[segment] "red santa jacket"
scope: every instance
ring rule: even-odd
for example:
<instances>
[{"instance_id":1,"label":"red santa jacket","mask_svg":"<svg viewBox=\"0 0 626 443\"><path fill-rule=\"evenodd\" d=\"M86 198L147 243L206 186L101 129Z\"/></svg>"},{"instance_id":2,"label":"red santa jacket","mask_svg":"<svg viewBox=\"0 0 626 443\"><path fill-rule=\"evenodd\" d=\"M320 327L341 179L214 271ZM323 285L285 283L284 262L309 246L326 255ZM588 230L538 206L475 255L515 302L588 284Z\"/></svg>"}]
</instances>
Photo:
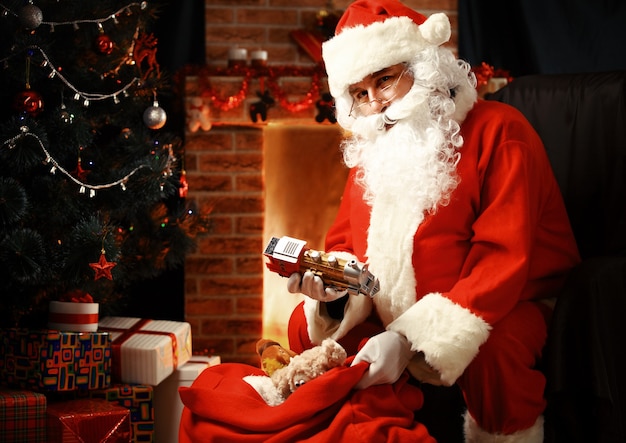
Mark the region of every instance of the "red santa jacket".
<instances>
[{"instance_id":1,"label":"red santa jacket","mask_svg":"<svg viewBox=\"0 0 626 443\"><path fill-rule=\"evenodd\" d=\"M447 205L426 216L415 230L402 221L407 217L406 207L392 204L379 208L371 207L363 200L362 188L354 183L354 170L349 177L338 214L327 235L326 251L346 251L370 263L370 270L381 280L381 291L374 299L375 308L386 327L406 335L414 349L424 352L429 363L441 373L443 382L453 383L475 356L479 347L488 337L490 329L520 301L553 297L565 275L580 259L560 192L541 140L520 112L506 104L479 100L463 122L461 131L464 141L457 170L460 180ZM310 334L314 340L333 331L331 319L321 319L323 312L312 300L305 300L305 310ZM346 319L363 318L350 310L363 309L365 301L346 306ZM380 257L367 257L368 250L385 251ZM459 347L459 336L466 341Z\"/></svg>"}]
</instances>

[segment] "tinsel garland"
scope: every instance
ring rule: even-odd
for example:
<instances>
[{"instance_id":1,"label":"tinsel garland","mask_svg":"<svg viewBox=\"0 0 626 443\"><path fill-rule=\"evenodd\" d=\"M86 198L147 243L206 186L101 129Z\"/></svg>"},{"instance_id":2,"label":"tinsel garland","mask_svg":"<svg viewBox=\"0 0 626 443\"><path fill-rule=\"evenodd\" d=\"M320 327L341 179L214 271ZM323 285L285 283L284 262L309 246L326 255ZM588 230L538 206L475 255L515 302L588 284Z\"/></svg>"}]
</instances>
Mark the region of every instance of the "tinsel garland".
<instances>
[{"instance_id":1,"label":"tinsel garland","mask_svg":"<svg viewBox=\"0 0 626 443\"><path fill-rule=\"evenodd\" d=\"M214 106L224 111L230 110L240 106L247 97L251 79L257 78L268 87L280 106L292 113L308 109L314 105L316 100L319 96L321 77L326 74L324 68L320 66L310 67L246 67L220 68L204 66L199 67L187 66L180 71L179 75L185 76L194 76L198 78L199 95L210 98ZM281 77L311 77L311 87L305 94L304 98L296 102L290 102L287 97L288 95L280 85ZM227 97L221 97L219 93L211 84L211 77L242 77L241 86L235 94Z\"/></svg>"},{"instance_id":2,"label":"tinsel garland","mask_svg":"<svg viewBox=\"0 0 626 443\"><path fill-rule=\"evenodd\" d=\"M316 72L312 73L311 85L309 91L306 93L304 98L297 102L289 102L287 98L287 94L281 89L278 83L278 78L273 75L273 70L270 69L270 75L268 78L268 87L278 102L281 107L293 113L305 110L313 106L316 100L319 96L320 85L319 84L320 78L319 73Z\"/></svg>"},{"instance_id":3,"label":"tinsel garland","mask_svg":"<svg viewBox=\"0 0 626 443\"><path fill-rule=\"evenodd\" d=\"M252 76L250 71L243 73L244 77L242 81L241 87L237 93L224 99L218 96L218 91L212 87L208 76L198 76L201 89L201 96L209 95L214 105L223 111L226 111L240 106L245 99L248 93L250 81Z\"/></svg>"}]
</instances>

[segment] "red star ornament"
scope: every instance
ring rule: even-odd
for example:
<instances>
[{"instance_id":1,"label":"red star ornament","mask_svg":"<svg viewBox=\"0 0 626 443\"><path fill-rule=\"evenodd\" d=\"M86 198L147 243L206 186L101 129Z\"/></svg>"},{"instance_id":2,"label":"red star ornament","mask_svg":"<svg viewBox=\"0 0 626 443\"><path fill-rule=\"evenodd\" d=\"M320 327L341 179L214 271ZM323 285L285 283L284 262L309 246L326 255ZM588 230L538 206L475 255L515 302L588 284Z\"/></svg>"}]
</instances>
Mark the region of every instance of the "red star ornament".
<instances>
[{"instance_id":1,"label":"red star ornament","mask_svg":"<svg viewBox=\"0 0 626 443\"><path fill-rule=\"evenodd\" d=\"M102 251L98 263L90 263L89 265L95 272L94 280L97 280L101 278L106 278L110 280L114 280L111 273L112 268L116 266L117 263L113 262L108 262L106 259L105 253L106 252Z\"/></svg>"}]
</instances>

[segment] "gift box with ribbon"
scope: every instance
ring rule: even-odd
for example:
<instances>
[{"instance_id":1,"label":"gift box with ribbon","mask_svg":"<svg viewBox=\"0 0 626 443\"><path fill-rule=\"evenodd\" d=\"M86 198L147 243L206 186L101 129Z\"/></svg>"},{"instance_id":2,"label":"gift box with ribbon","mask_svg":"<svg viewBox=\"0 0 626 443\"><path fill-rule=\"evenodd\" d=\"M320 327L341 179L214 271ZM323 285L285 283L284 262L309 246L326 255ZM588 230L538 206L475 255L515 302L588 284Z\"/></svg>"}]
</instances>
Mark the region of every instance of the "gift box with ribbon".
<instances>
[{"instance_id":1,"label":"gift box with ribbon","mask_svg":"<svg viewBox=\"0 0 626 443\"><path fill-rule=\"evenodd\" d=\"M112 338L112 380L117 383L125 383L144 384L156 386L192 357L191 327L189 323L166 320L154 320L129 317L117 317L112 316L101 318L98 330L111 333Z\"/></svg>"},{"instance_id":2,"label":"gift box with ribbon","mask_svg":"<svg viewBox=\"0 0 626 443\"><path fill-rule=\"evenodd\" d=\"M154 406L154 387L147 385L125 384L115 384L105 389L86 391L77 391L78 394L76 398L93 398L102 399L128 409L130 413L131 434L133 442L153 442L155 433ZM173 440L162 440L165 442L171 441L173 442L177 441L177 437Z\"/></svg>"},{"instance_id":3,"label":"gift box with ribbon","mask_svg":"<svg viewBox=\"0 0 626 443\"><path fill-rule=\"evenodd\" d=\"M99 304L95 303L77 303L69 302L51 301L49 307L49 315L48 328L62 331L85 332L93 332L97 331L98 325L98 318Z\"/></svg>"},{"instance_id":4,"label":"gift box with ribbon","mask_svg":"<svg viewBox=\"0 0 626 443\"><path fill-rule=\"evenodd\" d=\"M64 332L56 330L32 330L20 328L0 329L0 383L6 386L43 392L68 391L79 389L98 389L108 387L111 382L111 362L112 351L110 334L105 332Z\"/></svg>"},{"instance_id":5,"label":"gift box with ribbon","mask_svg":"<svg viewBox=\"0 0 626 443\"><path fill-rule=\"evenodd\" d=\"M50 403L47 410L47 434L49 443L128 443L132 441L129 410L125 408L102 399L77 399Z\"/></svg>"}]
</instances>

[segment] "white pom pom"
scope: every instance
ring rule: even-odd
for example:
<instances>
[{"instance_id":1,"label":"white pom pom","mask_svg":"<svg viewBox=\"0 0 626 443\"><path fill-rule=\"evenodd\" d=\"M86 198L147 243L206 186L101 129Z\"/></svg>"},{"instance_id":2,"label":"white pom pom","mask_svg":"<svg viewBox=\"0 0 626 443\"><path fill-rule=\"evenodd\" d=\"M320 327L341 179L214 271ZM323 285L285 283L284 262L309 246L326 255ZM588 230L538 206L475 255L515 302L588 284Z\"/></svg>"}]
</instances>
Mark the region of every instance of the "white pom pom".
<instances>
[{"instance_id":1,"label":"white pom pom","mask_svg":"<svg viewBox=\"0 0 626 443\"><path fill-rule=\"evenodd\" d=\"M435 13L427 18L427 19L419 28L424 39L430 43L438 46L448 41L451 36L451 26L448 17L443 13Z\"/></svg>"}]
</instances>

